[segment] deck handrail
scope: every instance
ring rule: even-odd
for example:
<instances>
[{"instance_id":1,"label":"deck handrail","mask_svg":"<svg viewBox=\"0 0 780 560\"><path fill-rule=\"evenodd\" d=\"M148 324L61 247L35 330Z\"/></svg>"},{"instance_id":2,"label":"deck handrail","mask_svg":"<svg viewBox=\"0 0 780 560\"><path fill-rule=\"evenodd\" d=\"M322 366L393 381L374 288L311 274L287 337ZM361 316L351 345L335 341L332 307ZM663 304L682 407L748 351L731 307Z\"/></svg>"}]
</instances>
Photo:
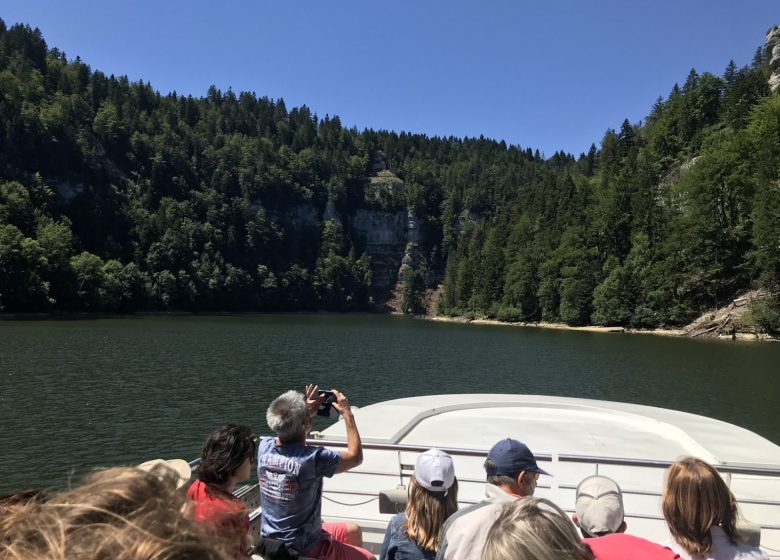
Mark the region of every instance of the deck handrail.
<instances>
[{"instance_id":1,"label":"deck handrail","mask_svg":"<svg viewBox=\"0 0 780 560\"><path fill-rule=\"evenodd\" d=\"M569 454L543 454L535 453L534 455L537 461L564 462L658 468L667 468L675 462L657 460ZM746 465L713 464L714 469L726 474L742 474L766 476L780 476L780 468ZM406 444L398 444L362 442L362 448L372 450L422 452L429 450L430 446L425 446ZM454 456L461 456L486 457L488 450L482 449L439 447L443 451ZM329 447L347 447L347 442L342 440L312 439L307 439L307 444Z\"/></svg>"},{"instance_id":2,"label":"deck handrail","mask_svg":"<svg viewBox=\"0 0 780 560\"><path fill-rule=\"evenodd\" d=\"M673 461L566 454L555 455L554 454L535 454L536 461L560 462L652 468L667 468L675 462ZM726 474L733 474L780 477L780 468L746 465L712 464L717 471ZM362 448L369 450L400 452L425 452L430 446L368 442L362 442ZM442 447L440 449L453 456L479 457L484 458L488 450L468 448ZM308 438L306 444L327 447L347 447L347 441L312 438ZM752 499L739 499L743 503L780 506L780 501ZM358 469L349 470L355 474L368 474L395 477L400 473L390 472L364 471ZM628 517L651 519L663 519L658 515L636 514L627 513ZM760 524L761 529L780 530L780 525L768 524ZM255 490L257 486L257 481L242 489L242 494ZM357 495L370 495L363 491L337 491L334 493L345 493ZM250 517L253 522L260 515L260 508L250 513ZM199 458L189 462L192 469L196 470L200 463ZM654 495L660 495L660 492L645 491L636 493ZM625 494L635 493L629 489L622 489ZM474 480L467 480L471 482L483 482ZM403 465L398 464L403 470Z\"/></svg>"}]
</instances>

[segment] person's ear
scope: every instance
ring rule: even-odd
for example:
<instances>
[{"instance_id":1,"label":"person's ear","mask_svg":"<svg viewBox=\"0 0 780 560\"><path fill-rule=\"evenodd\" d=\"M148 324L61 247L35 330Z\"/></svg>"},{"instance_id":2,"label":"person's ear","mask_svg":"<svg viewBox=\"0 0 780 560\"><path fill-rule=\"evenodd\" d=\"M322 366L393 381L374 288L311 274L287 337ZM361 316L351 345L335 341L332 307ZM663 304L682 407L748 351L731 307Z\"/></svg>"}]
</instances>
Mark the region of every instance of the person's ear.
<instances>
[{"instance_id":1,"label":"person's ear","mask_svg":"<svg viewBox=\"0 0 780 560\"><path fill-rule=\"evenodd\" d=\"M575 525L575 526L579 527L579 522L578 517L576 513L573 513L571 516L572 520ZM622 524L625 525L625 523Z\"/></svg>"},{"instance_id":2,"label":"person's ear","mask_svg":"<svg viewBox=\"0 0 780 560\"><path fill-rule=\"evenodd\" d=\"M627 528L627 524L624 520L615 532L618 533L623 533L625 532Z\"/></svg>"}]
</instances>

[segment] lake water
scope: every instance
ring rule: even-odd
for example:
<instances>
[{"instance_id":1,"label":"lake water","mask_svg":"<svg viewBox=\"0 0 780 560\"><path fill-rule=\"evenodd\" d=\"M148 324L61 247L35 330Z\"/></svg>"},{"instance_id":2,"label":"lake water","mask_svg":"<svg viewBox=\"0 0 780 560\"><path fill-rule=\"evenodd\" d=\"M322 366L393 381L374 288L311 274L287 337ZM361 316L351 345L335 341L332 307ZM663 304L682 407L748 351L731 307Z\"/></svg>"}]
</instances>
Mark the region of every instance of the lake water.
<instances>
[{"instance_id":1,"label":"lake water","mask_svg":"<svg viewBox=\"0 0 780 560\"><path fill-rule=\"evenodd\" d=\"M172 316L0 322L0 494L28 487L57 486L95 466L139 463L150 458L196 458L206 435L227 421L248 424L258 433L268 433L264 412L271 399L289 388L301 388L309 381L344 391L356 406L412 395L482 392L543 394L624 401L684 410L736 423L780 444L777 404L780 397L780 344L701 340L428 322L404 317L368 315L245 315L237 316Z\"/></svg>"}]
</instances>

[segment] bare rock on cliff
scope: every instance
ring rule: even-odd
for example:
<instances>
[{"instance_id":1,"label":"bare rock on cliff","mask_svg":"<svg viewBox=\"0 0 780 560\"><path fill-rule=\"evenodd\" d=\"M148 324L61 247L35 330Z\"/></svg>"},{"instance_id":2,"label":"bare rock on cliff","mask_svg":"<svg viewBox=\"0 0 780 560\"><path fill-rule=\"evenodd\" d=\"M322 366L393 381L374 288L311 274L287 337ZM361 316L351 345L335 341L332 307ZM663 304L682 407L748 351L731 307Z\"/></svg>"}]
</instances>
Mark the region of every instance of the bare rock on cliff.
<instances>
[{"instance_id":1,"label":"bare rock on cliff","mask_svg":"<svg viewBox=\"0 0 780 560\"><path fill-rule=\"evenodd\" d=\"M767 32L765 42L765 50L769 63L771 74L769 80L769 84L772 91L776 91L780 86L780 24L773 27Z\"/></svg>"}]
</instances>

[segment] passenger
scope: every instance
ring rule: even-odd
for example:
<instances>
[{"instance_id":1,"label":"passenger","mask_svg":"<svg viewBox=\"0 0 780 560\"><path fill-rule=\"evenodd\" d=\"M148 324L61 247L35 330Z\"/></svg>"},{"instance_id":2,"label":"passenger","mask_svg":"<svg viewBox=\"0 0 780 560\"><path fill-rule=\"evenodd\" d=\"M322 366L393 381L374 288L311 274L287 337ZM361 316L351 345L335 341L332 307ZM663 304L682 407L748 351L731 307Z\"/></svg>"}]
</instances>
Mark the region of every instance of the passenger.
<instances>
[{"instance_id":1,"label":"passenger","mask_svg":"<svg viewBox=\"0 0 780 560\"><path fill-rule=\"evenodd\" d=\"M639 537L625 533L627 525L624 519L624 507L621 489L613 479L598 475L588 477L581 481L576 490L575 513L572 517L591 549L597 560L622 560L628 558L635 560L668 560L679 559L678 555L668 548Z\"/></svg>"},{"instance_id":2,"label":"passenger","mask_svg":"<svg viewBox=\"0 0 780 560\"><path fill-rule=\"evenodd\" d=\"M183 488L189 483L192 473L192 471L187 461L180 459L171 459L167 460L159 459L154 459L138 465L136 467L146 471L157 471L162 468L172 471L176 475L177 485L178 488Z\"/></svg>"},{"instance_id":3,"label":"passenger","mask_svg":"<svg viewBox=\"0 0 780 560\"><path fill-rule=\"evenodd\" d=\"M711 465L697 458L689 457L672 464L668 469L662 502L662 510L673 540L671 547L685 560L727 560L768 559L767 555L758 548L741 544L736 527L738 512L735 498L719 474Z\"/></svg>"},{"instance_id":4,"label":"passenger","mask_svg":"<svg viewBox=\"0 0 780 560\"><path fill-rule=\"evenodd\" d=\"M496 520L488 532L481 560L593 560L593 556L587 544L582 542L574 526L565 513L548 499L528 497L503 505ZM634 558L630 555L624 558Z\"/></svg>"},{"instance_id":5,"label":"passenger","mask_svg":"<svg viewBox=\"0 0 780 560\"><path fill-rule=\"evenodd\" d=\"M135 468L111 468L92 474L80 486L54 495L47 501L32 500L0 518L0 560L224 560L229 557L219 550L219 544L203 533L189 516L181 514L187 503L186 498L176 487L175 475L166 469L157 469L151 473Z\"/></svg>"},{"instance_id":6,"label":"passenger","mask_svg":"<svg viewBox=\"0 0 780 560\"><path fill-rule=\"evenodd\" d=\"M355 523L322 523L321 506L323 479L359 466L363 459L362 445L347 396L336 390L332 390L336 400L331 406L341 415L345 425L347 438L347 451L336 452L322 447L306 445L306 438L311 426L312 417L325 399L317 394L317 385L307 385L305 396L295 391L289 391L276 398L269 406L266 417L268 424L277 437L265 438L261 441L258 453L258 474L262 503L261 535L263 539L273 539L281 541L296 553L309 557L339 560L375 560L371 553L359 547L362 542L361 530Z\"/></svg>"},{"instance_id":7,"label":"passenger","mask_svg":"<svg viewBox=\"0 0 780 560\"><path fill-rule=\"evenodd\" d=\"M194 519L205 526L209 532L228 542L236 558L246 557L252 543L249 534L249 518L246 506L233 495L236 484L249 478L251 474L251 462L256 450L256 444L249 427L241 425L228 424L210 435L203 445L198 477L189 487L186 494L192 503Z\"/></svg>"},{"instance_id":8,"label":"passenger","mask_svg":"<svg viewBox=\"0 0 780 560\"><path fill-rule=\"evenodd\" d=\"M438 547L439 533L446 519L458 509L457 494L458 487L451 458L446 452L433 448L419 455L416 462L415 471L409 483L407 504L405 512L395 515L389 522L380 554L380 560L431 560L435 558Z\"/></svg>"},{"instance_id":9,"label":"passenger","mask_svg":"<svg viewBox=\"0 0 780 560\"><path fill-rule=\"evenodd\" d=\"M30 503L40 503L45 502L48 498L45 492L38 490L27 490L7 495L0 496L0 519L5 516L9 515L15 511L23 508Z\"/></svg>"},{"instance_id":10,"label":"passenger","mask_svg":"<svg viewBox=\"0 0 780 560\"><path fill-rule=\"evenodd\" d=\"M487 476L486 499L457 512L448 519L444 524L436 558L450 560L477 560L481 557L488 531L501 512L502 506L526 496L532 496L536 488L539 474L550 475L539 467L533 454L526 445L516 440L507 438L496 443L488 453L484 466Z\"/></svg>"}]
</instances>

